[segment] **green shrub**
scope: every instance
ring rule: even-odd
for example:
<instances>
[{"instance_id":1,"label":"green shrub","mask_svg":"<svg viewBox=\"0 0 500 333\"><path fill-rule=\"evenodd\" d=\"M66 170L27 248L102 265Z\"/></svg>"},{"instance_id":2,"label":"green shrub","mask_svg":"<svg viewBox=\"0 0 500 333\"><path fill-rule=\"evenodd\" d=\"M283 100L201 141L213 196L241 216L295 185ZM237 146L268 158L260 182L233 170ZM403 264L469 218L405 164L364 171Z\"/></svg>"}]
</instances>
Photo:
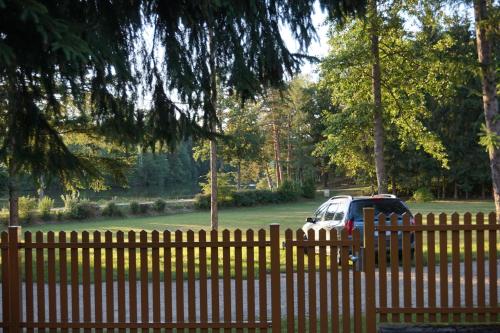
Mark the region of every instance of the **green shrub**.
<instances>
[{"instance_id":1,"label":"green shrub","mask_svg":"<svg viewBox=\"0 0 500 333\"><path fill-rule=\"evenodd\" d=\"M250 190L248 191L237 191L232 193L232 204L235 206L240 207L244 207L253 206L257 204L257 200L256 191Z\"/></svg>"},{"instance_id":2,"label":"green shrub","mask_svg":"<svg viewBox=\"0 0 500 333\"><path fill-rule=\"evenodd\" d=\"M55 215L57 221L62 221L64 218L64 212L60 210L58 210Z\"/></svg>"},{"instance_id":3,"label":"green shrub","mask_svg":"<svg viewBox=\"0 0 500 333\"><path fill-rule=\"evenodd\" d=\"M311 199L315 198L316 193L316 189L314 179L312 178L307 178L303 183L301 187L301 196L305 198Z\"/></svg>"},{"instance_id":4,"label":"green shrub","mask_svg":"<svg viewBox=\"0 0 500 333\"><path fill-rule=\"evenodd\" d=\"M293 181L285 180L281 185L278 190L279 196L279 200L282 202L289 202L296 201L299 197L301 192L300 185L297 183Z\"/></svg>"},{"instance_id":5,"label":"green shrub","mask_svg":"<svg viewBox=\"0 0 500 333\"><path fill-rule=\"evenodd\" d=\"M140 206L138 202L136 201L131 201L129 205L130 213L134 215L136 215L140 214Z\"/></svg>"},{"instance_id":6,"label":"green shrub","mask_svg":"<svg viewBox=\"0 0 500 333\"><path fill-rule=\"evenodd\" d=\"M107 203L102 212L103 217L104 216L111 217L121 217L124 215L123 212L118 206L115 202L111 201Z\"/></svg>"},{"instance_id":7,"label":"green shrub","mask_svg":"<svg viewBox=\"0 0 500 333\"><path fill-rule=\"evenodd\" d=\"M413 195L413 199L417 202L425 202L432 201L434 200L434 196L431 191L427 188L420 188L416 190Z\"/></svg>"},{"instance_id":8,"label":"green shrub","mask_svg":"<svg viewBox=\"0 0 500 333\"><path fill-rule=\"evenodd\" d=\"M209 209L210 207L210 194L204 194L200 193L194 196L194 204L195 208L200 209Z\"/></svg>"},{"instance_id":9,"label":"green shrub","mask_svg":"<svg viewBox=\"0 0 500 333\"><path fill-rule=\"evenodd\" d=\"M51 216L51 212L54 205L54 200L47 196L44 197L38 201L38 208L40 215L43 220L49 220Z\"/></svg>"},{"instance_id":10,"label":"green shrub","mask_svg":"<svg viewBox=\"0 0 500 333\"><path fill-rule=\"evenodd\" d=\"M157 199L153 204L152 207L155 211L160 213L165 211L166 205L167 204L165 200L161 199Z\"/></svg>"},{"instance_id":11,"label":"green shrub","mask_svg":"<svg viewBox=\"0 0 500 333\"><path fill-rule=\"evenodd\" d=\"M147 214L151 209L151 205L147 203L140 203L139 206L139 210L140 214Z\"/></svg>"},{"instance_id":12,"label":"green shrub","mask_svg":"<svg viewBox=\"0 0 500 333\"><path fill-rule=\"evenodd\" d=\"M98 216L100 211L100 206L96 203L85 200L80 202L79 202L75 205L71 211L67 213L70 218L75 219L81 220L86 219L93 218Z\"/></svg>"},{"instance_id":13,"label":"green shrub","mask_svg":"<svg viewBox=\"0 0 500 333\"><path fill-rule=\"evenodd\" d=\"M36 199L29 196L21 196L18 200L18 204L19 218L28 222L32 221L35 215L35 211L37 207L37 201Z\"/></svg>"}]
</instances>

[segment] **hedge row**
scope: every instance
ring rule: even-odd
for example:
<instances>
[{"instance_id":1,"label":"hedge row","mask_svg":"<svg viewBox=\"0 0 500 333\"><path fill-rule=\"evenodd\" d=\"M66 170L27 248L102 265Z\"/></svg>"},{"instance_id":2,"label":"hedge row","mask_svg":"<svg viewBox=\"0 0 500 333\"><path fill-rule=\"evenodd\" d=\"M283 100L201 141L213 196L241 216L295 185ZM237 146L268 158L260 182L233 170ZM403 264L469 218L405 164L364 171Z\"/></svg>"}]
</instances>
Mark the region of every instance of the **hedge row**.
<instances>
[{"instance_id":1,"label":"hedge row","mask_svg":"<svg viewBox=\"0 0 500 333\"><path fill-rule=\"evenodd\" d=\"M300 197L309 198L314 198L315 192L314 186L311 186L307 183L301 186L294 182L285 181L277 191L265 190L244 190L231 192L229 196L223 198L219 198L218 203L220 207L245 207L268 204L284 203L297 201ZM210 209L210 194L199 194L195 196L195 207L199 209Z\"/></svg>"}]
</instances>

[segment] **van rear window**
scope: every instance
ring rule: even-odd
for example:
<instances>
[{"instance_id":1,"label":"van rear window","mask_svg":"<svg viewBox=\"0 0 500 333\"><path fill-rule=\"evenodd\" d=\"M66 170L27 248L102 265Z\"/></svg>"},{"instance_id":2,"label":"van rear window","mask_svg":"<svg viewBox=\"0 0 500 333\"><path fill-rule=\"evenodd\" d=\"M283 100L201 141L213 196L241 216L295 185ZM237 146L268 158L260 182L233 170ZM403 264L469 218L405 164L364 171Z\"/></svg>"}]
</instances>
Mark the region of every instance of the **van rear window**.
<instances>
[{"instance_id":1,"label":"van rear window","mask_svg":"<svg viewBox=\"0 0 500 333\"><path fill-rule=\"evenodd\" d=\"M398 199L368 199L364 200L357 200L352 202L350 212L351 218L358 220L363 219L363 208L374 208L376 216L381 213L388 215L394 213L400 215L406 213L410 213L406 206Z\"/></svg>"}]
</instances>

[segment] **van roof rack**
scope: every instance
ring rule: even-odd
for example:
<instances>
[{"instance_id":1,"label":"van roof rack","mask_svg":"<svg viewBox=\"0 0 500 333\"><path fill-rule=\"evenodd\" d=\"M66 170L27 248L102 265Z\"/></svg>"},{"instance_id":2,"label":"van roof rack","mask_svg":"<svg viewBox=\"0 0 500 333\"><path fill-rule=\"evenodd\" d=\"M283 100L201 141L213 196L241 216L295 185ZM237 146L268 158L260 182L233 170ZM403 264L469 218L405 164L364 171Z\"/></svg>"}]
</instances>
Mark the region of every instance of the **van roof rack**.
<instances>
[{"instance_id":1,"label":"van roof rack","mask_svg":"<svg viewBox=\"0 0 500 333\"><path fill-rule=\"evenodd\" d=\"M397 198L396 195L392 194L374 194L376 195L372 195L372 197L377 198Z\"/></svg>"}]
</instances>

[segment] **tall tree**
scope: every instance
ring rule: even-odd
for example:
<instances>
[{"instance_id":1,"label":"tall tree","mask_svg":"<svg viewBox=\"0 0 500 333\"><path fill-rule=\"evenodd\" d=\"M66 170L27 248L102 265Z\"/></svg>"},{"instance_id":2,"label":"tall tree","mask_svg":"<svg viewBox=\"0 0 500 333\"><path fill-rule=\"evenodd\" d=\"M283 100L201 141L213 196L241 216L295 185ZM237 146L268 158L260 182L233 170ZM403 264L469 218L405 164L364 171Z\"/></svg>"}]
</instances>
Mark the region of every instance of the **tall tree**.
<instances>
[{"instance_id":1,"label":"tall tree","mask_svg":"<svg viewBox=\"0 0 500 333\"><path fill-rule=\"evenodd\" d=\"M491 0L474 0L474 11L477 52L482 79L482 95L485 120L485 131L483 141L487 147L489 155L492 179L493 195L495 203L498 222L500 220L500 116L498 108L496 73L497 69L494 59L495 55L493 53L495 42L498 43L498 23L498 8L496 8L496 14Z\"/></svg>"}]
</instances>

